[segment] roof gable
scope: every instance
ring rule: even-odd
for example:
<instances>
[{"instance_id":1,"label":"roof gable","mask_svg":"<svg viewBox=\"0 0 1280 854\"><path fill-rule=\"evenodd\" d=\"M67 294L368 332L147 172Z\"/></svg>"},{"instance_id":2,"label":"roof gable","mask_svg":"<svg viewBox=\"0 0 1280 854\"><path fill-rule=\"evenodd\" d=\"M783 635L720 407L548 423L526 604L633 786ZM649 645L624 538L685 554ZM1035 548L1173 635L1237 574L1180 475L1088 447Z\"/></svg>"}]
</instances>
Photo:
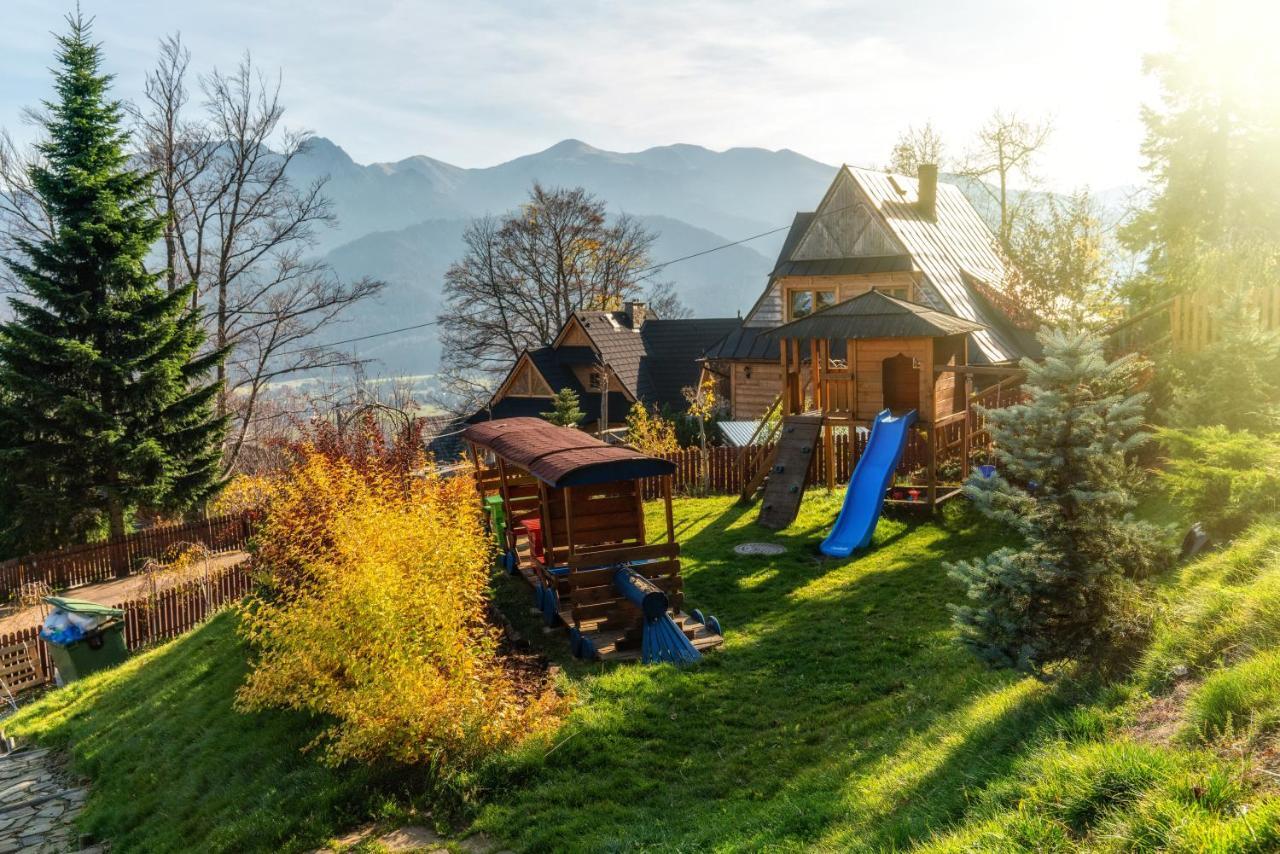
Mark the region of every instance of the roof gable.
<instances>
[{"instance_id":1,"label":"roof gable","mask_svg":"<svg viewBox=\"0 0 1280 854\"><path fill-rule=\"evenodd\" d=\"M847 168L842 168L838 173L787 260L798 261L869 256L888 256L904 254L906 249L877 214L874 201L867 196Z\"/></svg>"},{"instance_id":2,"label":"roof gable","mask_svg":"<svg viewBox=\"0 0 1280 854\"><path fill-rule=\"evenodd\" d=\"M992 309L986 301L978 298L965 279L965 271L987 282L1003 282L1004 264L996 247L995 237L959 187L943 182L938 183L935 217L927 217L917 208L918 182L913 178L846 166L841 171L848 173L872 202L887 226L901 242L929 283L950 310L962 318L979 323L988 328L973 334L973 341L980 354L992 363L1017 359L1021 349L1002 329L1005 324L990 316Z\"/></svg>"}]
</instances>

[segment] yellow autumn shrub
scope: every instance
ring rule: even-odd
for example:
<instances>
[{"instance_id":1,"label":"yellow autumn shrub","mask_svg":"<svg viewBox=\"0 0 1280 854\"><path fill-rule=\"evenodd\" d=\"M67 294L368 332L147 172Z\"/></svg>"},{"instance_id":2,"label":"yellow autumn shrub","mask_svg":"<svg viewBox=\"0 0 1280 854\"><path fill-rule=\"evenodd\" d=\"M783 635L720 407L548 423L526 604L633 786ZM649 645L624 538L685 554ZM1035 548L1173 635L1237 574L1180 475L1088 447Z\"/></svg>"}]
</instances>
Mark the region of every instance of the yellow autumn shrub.
<instances>
[{"instance_id":1,"label":"yellow autumn shrub","mask_svg":"<svg viewBox=\"0 0 1280 854\"><path fill-rule=\"evenodd\" d=\"M209 508L211 515L235 515L263 511L275 480L264 475L237 474L217 494L211 503Z\"/></svg>"},{"instance_id":2,"label":"yellow autumn shrub","mask_svg":"<svg viewBox=\"0 0 1280 854\"><path fill-rule=\"evenodd\" d=\"M274 486L258 538L257 565L269 574L269 584L243 607L242 631L257 652L253 667L236 700L242 710L278 707L319 713L331 721L314 742L329 761L430 763L444 769L458 769L550 726L561 704L552 690L524 691L503 664L495 631L486 618L491 540L484 532L472 481L467 477L406 476L403 468L373 460L353 461L305 447L294 469Z\"/></svg>"}]
</instances>

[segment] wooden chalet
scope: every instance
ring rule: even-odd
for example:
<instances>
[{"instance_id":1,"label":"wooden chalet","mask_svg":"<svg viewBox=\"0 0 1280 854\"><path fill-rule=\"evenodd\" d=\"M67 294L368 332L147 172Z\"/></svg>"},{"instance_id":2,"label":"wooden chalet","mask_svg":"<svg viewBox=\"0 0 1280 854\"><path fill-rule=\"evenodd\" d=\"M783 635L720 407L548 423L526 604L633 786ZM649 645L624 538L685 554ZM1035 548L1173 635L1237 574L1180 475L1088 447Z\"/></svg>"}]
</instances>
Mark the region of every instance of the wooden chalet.
<instances>
[{"instance_id":1,"label":"wooden chalet","mask_svg":"<svg viewBox=\"0 0 1280 854\"><path fill-rule=\"evenodd\" d=\"M662 319L654 316L644 302L628 302L622 311L576 311L548 346L523 352L485 406L468 420L472 423L511 417L536 417L551 409L551 397L565 387L576 392L585 415L581 428L590 432L621 426L635 401L678 412L686 409L683 388L697 385L700 374L699 358L708 348L740 324L738 319Z\"/></svg>"},{"instance_id":2,"label":"wooden chalet","mask_svg":"<svg viewBox=\"0 0 1280 854\"><path fill-rule=\"evenodd\" d=\"M731 419L754 421L766 413L783 392L783 369L780 339L769 334L773 329L873 291L969 322L966 363L978 366L1012 366L1022 357L1038 352L1033 333L1021 325L1020 311L999 294L1006 270L992 232L958 187L938 182L936 167L923 166L915 178L842 166L815 212L797 213L763 293L739 325L703 355L707 370L720 379Z\"/></svg>"}]
</instances>

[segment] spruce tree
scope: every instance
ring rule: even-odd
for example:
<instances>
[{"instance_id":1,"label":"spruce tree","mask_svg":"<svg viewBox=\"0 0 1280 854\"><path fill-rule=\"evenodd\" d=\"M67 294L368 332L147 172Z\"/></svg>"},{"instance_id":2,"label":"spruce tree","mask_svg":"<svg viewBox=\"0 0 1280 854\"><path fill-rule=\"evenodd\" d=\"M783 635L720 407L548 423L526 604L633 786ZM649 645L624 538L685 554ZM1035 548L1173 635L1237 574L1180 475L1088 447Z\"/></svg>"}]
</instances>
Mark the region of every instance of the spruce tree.
<instances>
[{"instance_id":1,"label":"spruce tree","mask_svg":"<svg viewBox=\"0 0 1280 854\"><path fill-rule=\"evenodd\" d=\"M1093 667L1113 664L1141 638L1146 620L1139 580L1166 566L1170 557L1162 531L1130 516L1139 475L1132 456L1149 438L1143 431L1145 394L1131 392L1142 363L1130 358L1107 362L1098 336L1079 329L1041 332L1044 361L1025 361L1027 401L985 413L996 445L997 473L988 478L976 472L965 489L981 513L1008 525L1020 542L980 559L949 565L950 574L964 585L970 603L951 607L962 643L988 664L1039 673L1048 665L1072 659Z\"/></svg>"},{"instance_id":2,"label":"spruce tree","mask_svg":"<svg viewBox=\"0 0 1280 854\"><path fill-rule=\"evenodd\" d=\"M191 507L214 489L224 424L212 410L217 388L207 377L224 355L216 351L199 355L204 340L199 318L191 309L193 285L170 292L160 284L164 272L148 272L144 261L163 230L153 211L150 176L130 168L122 106L107 95L111 78L100 71L100 47L90 42L90 25L79 17L69 18L70 32L58 38L55 97L46 103L45 140L39 147L43 162L31 170L31 181L51 220L51 238L19 243L19 256L6 259L28 293L11 301L14 319L0 328L0 477L0 498L5 499L0 535L9 549L37 549L79 541L105 528L113 536L123 535L129 513L140 507L177 511Z\"/></svg>"},{"instance_id":3,"label":"spruce tree","mask_svg":"<svg viewBox=\"0 0 1280 854\"><path fill-rule=\"evenodd\" d=\"M552 399L553 410L541 413L542 417L551 423L559 426L574 427L578 425L586 415L579 407L579 396L571 389L567 387L558 391Z\"/></svg>"}]
</instances>

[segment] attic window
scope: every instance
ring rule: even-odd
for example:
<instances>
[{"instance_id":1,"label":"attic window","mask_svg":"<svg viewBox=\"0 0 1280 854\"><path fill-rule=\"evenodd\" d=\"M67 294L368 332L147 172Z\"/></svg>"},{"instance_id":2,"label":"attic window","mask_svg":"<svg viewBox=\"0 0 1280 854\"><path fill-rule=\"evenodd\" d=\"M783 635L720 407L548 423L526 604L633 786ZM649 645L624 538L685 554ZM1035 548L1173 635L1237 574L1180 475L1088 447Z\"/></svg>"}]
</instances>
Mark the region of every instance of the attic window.
<instances>
[{"instance_id":1,"label":"attic window","mask_svg":"<svg viewBox=\"0 0 1280 854\"><path fill-rule=\"evenodd\" d=\"M589 375L589 387L592 389L599 389L601 385L601 377L599 372L592 370Z\"/></svg>"}]
</instances>

